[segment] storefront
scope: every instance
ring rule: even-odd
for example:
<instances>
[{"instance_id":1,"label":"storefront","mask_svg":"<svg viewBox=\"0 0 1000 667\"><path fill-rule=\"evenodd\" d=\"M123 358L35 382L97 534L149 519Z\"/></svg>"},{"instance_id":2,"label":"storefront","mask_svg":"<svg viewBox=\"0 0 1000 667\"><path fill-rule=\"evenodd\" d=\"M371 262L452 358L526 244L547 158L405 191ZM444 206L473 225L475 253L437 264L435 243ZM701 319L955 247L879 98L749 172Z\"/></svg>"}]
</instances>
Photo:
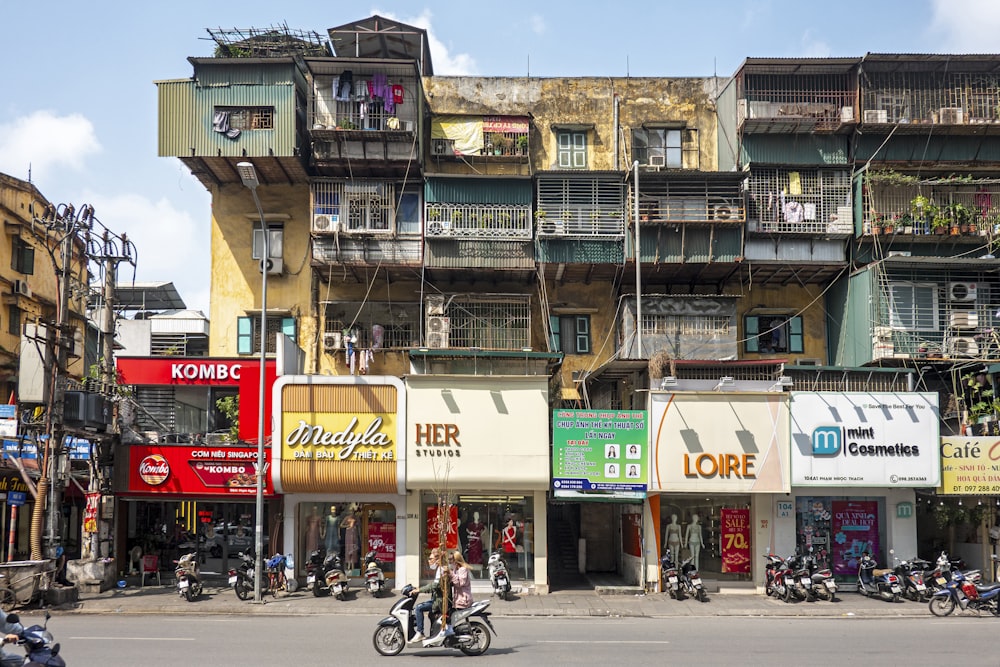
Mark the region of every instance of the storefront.
<instances>
[{"instance_id":1,"label":"storefront","mask_svg":"<svg viewBox=\"0 0 1000 667\"><path fill-rule=\"evenodd\" d=\"M670 548L677 562L690 557L705 579L723 582L762 582L762 555L773 542L772 504L777 495L786 496L790 489L788 465L789 429L789 401L787 393L652 392L650 408L651 449L649 502L650 528L646 533L646 545L655 545L657 552L647 554L648 581L659 581L658 556Z\"/></svg>"},{"instance_id":2,"label":"storefront","mask_svg":"<svg viewBox=\"0 0 1000 667\"><path fill-rule=\"evenodd\" d=\"M902 559L917 555L914 489L938 486L940 475L938 395L927 393L831 393L791 392L791 438L792 497L776 501L773 543L778 554L790 553L796 548L811 550L823 567L831 567L836 575L848 578L857 576L857 560L865 550L870 552L882 566L891 567L890 548Z\"/></svg>"},{"instance_id":3,"label":"storefront","mask_svg":"<svg viewBox=\"0 0 1000 667\"><path fill-rule=\"evenodd\" d=\"M284 553L293 555L297 576L303 578L309 554L315 550L338 551L349 576L359 577L365 555L373 549L388 579L402 580L406 575L404 560L396 548L406 540L405 458L405 390L399 378L378 376L331 377L327 376L285 376L276 381L273 398L277 416L272 444L273 478L278 492L284 494Z\"/></svg>"},{"instance_id":4,"label":"storefront","mask_svg":"<svg viewBox=\"0 0 1000 667\"><path fill-rule=\"evenodd\" d=\"M407 523L406 556L412 581L432 577L426 566L426 553L441 543L439 512L448 512L445 547L461 550L477 581L489 580L485 562L494 548L503 551L515 585L539 593L547 592L546 559L546 494L549 484L548 385L545 377L414 376L407 378Z\"/></svg>"},{"instance_id":5,"label":"storefront","mask_svg":"<svg viewBox=\"0 0 1000 667\"><path fill-rule=\"evenodd\" d=\"M225 571L227 564L209 559L231 559L236 553L254 547L256 516L255 510L257 446L176 445L132 445L123 447L127 471L124 489L118 494L123 502L117 533L124 541L121 553L130 554L137 548L145 555L156 555L164 567L186 552L199 550L206 573ZM270 519L277 514L280 505L269 479L265 477L265 543L272 543L276 527ZM265 467L271 455L265 451Z\"/></svg>"}]
</instances>

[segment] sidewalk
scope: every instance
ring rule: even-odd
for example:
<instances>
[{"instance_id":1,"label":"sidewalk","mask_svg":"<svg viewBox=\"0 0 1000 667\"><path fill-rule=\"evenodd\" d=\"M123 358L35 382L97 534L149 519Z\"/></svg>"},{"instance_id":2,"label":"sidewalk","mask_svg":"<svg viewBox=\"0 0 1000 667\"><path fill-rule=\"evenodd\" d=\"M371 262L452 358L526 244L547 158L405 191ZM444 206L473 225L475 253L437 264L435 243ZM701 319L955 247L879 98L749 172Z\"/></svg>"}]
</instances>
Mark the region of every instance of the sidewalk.
<instances>
[{"instance_id":1,"label":"sidewalk","mask_svg":"<svg viewBox=\"0 0 1000 667\"><path fill-rule=\"evenodd\" d=\"M552 617L639 617L664 618L680 616L825 617L931 617L927 604L907 601L896 604L863 597L848 591L839 593L836 602L806 602L786 603L758 594L715 593L705 604L692 600L676 601L663 594L632 594L602 595L588 590L558 591L548 595L516 595L510 602L494 598L490 610L495 616ZM346 614L384 615L398 598L396 591L374 599L364 590L353 589L347 600L340 601L330 596L317 598L308 590L265 596L264 604L239 600L231 588L208 584L202 596L191 604L179 596L173 585L147 585L143 588L132 586L96 594L81 594L79 602L55 608L61 612L93 614L264 614L287 615ZM475 591L476 600L489 596L488 590Z\"/></svg>"}]
</instances>

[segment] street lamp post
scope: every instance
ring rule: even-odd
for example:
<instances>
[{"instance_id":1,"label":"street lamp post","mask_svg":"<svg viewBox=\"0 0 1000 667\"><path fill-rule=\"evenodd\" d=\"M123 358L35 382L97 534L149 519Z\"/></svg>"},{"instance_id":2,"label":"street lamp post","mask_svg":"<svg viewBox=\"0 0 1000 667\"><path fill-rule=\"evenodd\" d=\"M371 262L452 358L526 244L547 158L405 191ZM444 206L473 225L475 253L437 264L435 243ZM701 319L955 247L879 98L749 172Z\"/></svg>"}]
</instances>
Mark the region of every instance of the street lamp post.
<instances>
[{"instance_id":1,"label":"street lamp post","mask_svg":"<svg viewBox=\"0 0 1000 667\"><path fill-rule=\"evenodd\" d=\"M270 259L268 231L263 211L256 190L260 184L253 164L249 162L240 162L236 166L243 184L250 189L258 212L262 236L260 341L259 370L257 474L256 483L256 508L255 549L256 555L254 583L254 602L262 602L263 536L263 500L265 465L264 449L266 426L265 401L266 394L265 379L267 318L266 320L268 263Z\"/></svg>"}]
</instances>

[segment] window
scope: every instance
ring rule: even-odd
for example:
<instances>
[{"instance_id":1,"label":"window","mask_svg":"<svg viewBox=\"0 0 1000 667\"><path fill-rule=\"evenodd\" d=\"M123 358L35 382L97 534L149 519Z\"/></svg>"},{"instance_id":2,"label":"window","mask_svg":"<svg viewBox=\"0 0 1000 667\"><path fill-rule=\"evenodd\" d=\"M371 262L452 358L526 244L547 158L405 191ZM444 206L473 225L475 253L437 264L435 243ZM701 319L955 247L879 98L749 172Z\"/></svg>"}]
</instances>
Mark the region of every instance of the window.
<instances>
[{"instance_id":1,"label":"window","mask_svg":"<svg viewBox=\"0 0 1000 667\"><path fill-rule=\"evenodd\" d=\"M552 345L554 351L572 354L587 354L591 353L590 320L590 315L565 315L550 317Z\"/></svg>"},{"instance_id":2,"label":"window","mask_svg":"<svg viewBox=\"0 0 1000 667\"><path fill-rule=\"evenodd\" d=\"M13 242L11 264L11 268L15 271L23 274L32 275L34 267L34 248L26 241L20 238L15 238Z\"/></svg>"},{"instance_id":3,"label":"window","mask_svg":"<svg viewBox=\"0 0 1000 667\"><path fill-rule=\"evenodd\" d=\"M682 168L682 129L644 129L633 130L633 147L634 157L640 165L655 166L670 168Z\"/></svg>"},{"instance_id":4,"label":"window","mask_svg":"<svg viewBox=\"0 0 1000 667\"><path fill-rule=\"evenodd\" d=\"M15 305L10 305L8 308L8 333L17 336L21 336L21 310Z\"/></svg>"},{"instance_id":5,"label":"window","mask_svg":"<svg viewBox=\"0 0 1000 667\"><path fill-rule=\"evenodd\" d=\"M587 144L586 133L579 131L560 131L557 135L557 166L561 169L585 169L587 165Z\"/></svg>"},{"instance_id":6,"label":"window","mask_svg":"<svg viewBox=\"0 0 1000 667\"><path fill-rule=\"evenodd\" d=\"M889 286L889 301L891 325L893 329L912 331L939 331L938 308L938 285L929 283L891 282Z\"/></svg>"},{"instance_id":7,"label":"window","mask_svg":"<svg viewBox=\"0 0 1000 667\"><path fill-rule=\"evenodd\" d=\"M747 316L744 321L745 343L745 351L764 354L795 353L802 353L804 349L802 318L798 316L790 317L785 314L771 315Z\"/></svg>"},{"instance_id":8,"label":"window","mask_svg":"<svg viewBox=\"0 0 1000 667\"><path fill-rule=\"evenodd\" d=\"M283 258L283 226L277 225L268 225L269 238L268 236L270 258ZM253 231L253 241L252 258L258 260L263 259L263 236L258 224Z\"/></svg>"},{"instance_id":9,"label":"window","mask_svg":"<svg viewBox=\"0 0 1000 667\"><path fill-rule=\"evenodd\" d=\"M420 344L420 303L406 302L382 302L369 300L364 302L331 302L324 304L323 320L323 332L331 336L324 338L324 346L328 352L342 349L345 331L354 338L354 346L359 349L411 348Z\"/></svg>"},{"instance_id":10,"label":"window","mask_svg":"<svg viewBox=\"0 0 1000 667\"><path fill-rule=\"evenodd\" d=\"M255 317L239 317L237 323L237 354L260 354L260 316ZM294 341L296 337L296 328L295 317L281 317L267 317L267 344L266 353L271 354L276 353L276 336L280 333L287 335Z\"/></svg>"},{"instance_id":11,"label":"window","mask_svg":"<svg viewBox=\"0 0 1000 667\"><path fill-rule=\"evenodd\" d=\"M229 127L243 131L267 129L274 129L274 107L218 107L217 111L229 112Z\"/></svg>"},{"instance_id":12,"label":"window","mask_svg":"<svg viewBox=\"0 0 1000 667\"><path fill-rule=\"evenodd\" d=\"M400 195L396 216L397 230L400 234L420 234L421 212L420 197L418 193L414 192L405 192Z\"/></svg>"}]
</instances>

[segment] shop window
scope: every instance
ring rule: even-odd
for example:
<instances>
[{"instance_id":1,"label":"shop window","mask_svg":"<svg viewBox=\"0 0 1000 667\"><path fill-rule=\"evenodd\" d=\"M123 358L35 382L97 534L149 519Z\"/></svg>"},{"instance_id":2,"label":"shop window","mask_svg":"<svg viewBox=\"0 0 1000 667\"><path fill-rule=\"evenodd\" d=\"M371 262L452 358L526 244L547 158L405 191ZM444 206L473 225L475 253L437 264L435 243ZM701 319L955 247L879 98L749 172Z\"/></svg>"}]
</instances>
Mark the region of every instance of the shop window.
<instances>
[{"instance_id":1,"label":"shop window","mask_svg":"<svg viewBox=\"0 0 1000 667\"><path fill-rule=\"evenodd\" d=\"M881 567L892 567L892 561L888 557L888 547L885 543L884 522L884 498L808 497L795 498L796 526L796 547L804 553L812 552L820 568L831 568L835 575L849 578L857 575L857 562L864 550L870 551Z\"/></svg>"},{"instance_id":2,"label":"shop window","mask_svg":"<svg viewBox=\"0 0 1000 667\"><path fill-rule=\"evenodd\" d=\"M675 564L690 557L701 572L715 578L727 580L749 580L751 576L748 559L755 552L756 546L750 543L752 538L749 524L738 531L722 525L722 516L730 510L749 510L751 504L749 495L737 495L711 500L703 497L661 496L660 519L661 549L671 549Z\"/></svg>"},{"instance_id":3,"label":"shop window","mask_svg":"<svg viewBox=\"0 0 1000 667\"><path fill-rule=\"evenodd\" d=\"M563 316L551 316L550 320L552 340L552 347L554 351L570 354L589 354L591 350L590 315L565 315Z\"/></svg>"},{"instance_id":4,"label":"shop window","mask_svg":"<svg viewBox=\"0 0 1000 667\"><path fill-rule=\"evenodd\" d=\"M800 353L804 352L803 327L801 316L774 315L745 316L744 322L745 351L764 354L795 353Z\"/></svg>"},{"instance_id":5,"label":"shop window","mask_svg":"<svg viewBox=\"0 0 1000 667\"><path fill-rule=\"evenodd\" d=\"M260 354L260 317L238 317L237 322L237 354ZM294 341L296 337L296 323L294 317L268 317L266 321L267 329L266 333L267 341L266 353L271 354L276 353L276 337L279 333L287 335Z\"/></svg>"},{"instance_id":6,"label":"shop window","mask_svg":"<svg viewBox=\"0 0 1000 667\"><path fill-rule=\"evenodd\" d=\"M296 560L302 572L313 551L322 554L337 553L341 558L342 565L349 576L360 576L362 564L367 553L373 551L385 574L391 576L395 569L396 549L395 529L397 524L395 510L390 504L335 503L302 503L298 506L297 525L297 548L302 555Z\"/></svg>"}]
</instances>

